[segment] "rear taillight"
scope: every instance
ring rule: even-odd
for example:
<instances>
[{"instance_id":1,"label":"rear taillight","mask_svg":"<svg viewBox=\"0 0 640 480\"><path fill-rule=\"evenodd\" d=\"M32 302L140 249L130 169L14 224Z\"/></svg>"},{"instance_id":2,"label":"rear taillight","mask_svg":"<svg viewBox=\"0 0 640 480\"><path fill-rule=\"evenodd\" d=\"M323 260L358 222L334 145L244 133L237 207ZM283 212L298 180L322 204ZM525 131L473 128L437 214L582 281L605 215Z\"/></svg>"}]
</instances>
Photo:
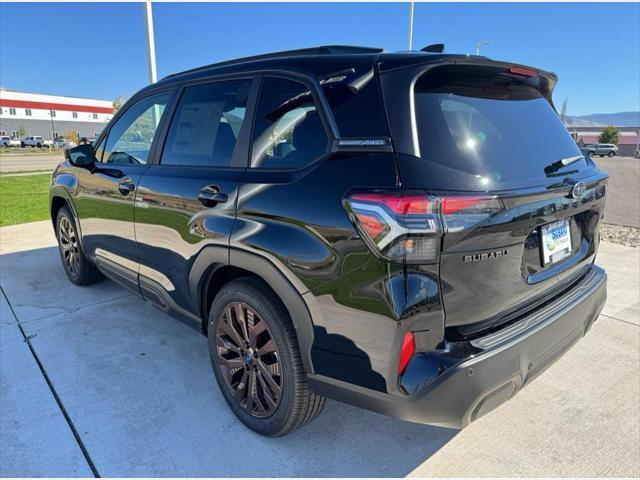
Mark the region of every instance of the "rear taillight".
<instances>
[{"instance_id":1,"label":"rear taillight","mask_svg":"<svg viewBox=\"0 0 640 480\"><path fill-rule=\"evenodd\" d=\"M494 197L480 196L438 196L420 193L392 191L394 192L377 192L355 193L348 196L345 203L345 207L358 231L374 252L383 258L394 262L419 263L432 263L437 261L440 249L440 239L445 232L454 232L475 226L502 210L502 202Z\"/></svg>"},{"instance_id":2,"label":"rear taillight","mask_svg":"<svg viewBox=\"0 0 640 480\"><path fill-rule=\"evenodd\" d=\"M446 231L451 232L459 231L475 226L484 221L489 217L503 210L503 205L501 201L494 197L470 196L449 196L441 198L441 212Z\"/></svg>"},{"instance_id":3,"label":"rear taillight","mask_svg":"<svg viewBox=\"0 0 640 480\"><path fill-rule=\"evenodd\" d=\"M390 192L388 193L356 193L348 197L346 207L355 225L363 237L378 254L384 258L396 262L429 262L437 259L439 248L439 241L442 229L438 212L438 200L429 196Z\"/></svg>"}]
</instances>

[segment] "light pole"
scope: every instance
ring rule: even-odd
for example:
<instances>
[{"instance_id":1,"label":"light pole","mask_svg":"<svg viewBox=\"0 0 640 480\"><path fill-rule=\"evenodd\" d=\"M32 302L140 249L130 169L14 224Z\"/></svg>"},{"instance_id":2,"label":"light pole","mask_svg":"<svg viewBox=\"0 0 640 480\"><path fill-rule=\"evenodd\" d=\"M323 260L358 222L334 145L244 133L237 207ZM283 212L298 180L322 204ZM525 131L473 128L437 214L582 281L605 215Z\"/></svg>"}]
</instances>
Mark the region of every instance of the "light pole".
<instances>
[{"instance_id":1,"label":"light pole","mask_svg":"<svg viewBox=\"0 0 640 480\"><path fill-rule=\"evenodd\" d=\"M145 13L146 32L147 48L148 70L150 83L154 83L157 81L154 34L153 27L152 5L151 1L146 1L144 5Z\"/></svg>"},{"instance_id":2,"label":"light pole","mask_svg":"<svg viewBox=\"0 0 640 480\"><path fill-rule=\"evenodd\" d=\"M491 45L494 43L491 41L477 41L476 44L476 55L477 57L480 53L480 47L483 46L487 45Z\"/></svg>"},{"instance_id":3,"label":"light pole","mask_svg":"<svg viewBox=\"0 0 640 480\"><path fill-rule=\"evenodd\" d=\"M414 13L414 1L412 0L409 5L410 9L409 10L409 18L408 39L408 50L412 50L413 25Z\"/></svg>"},{"instance_id":4,"label":"light pole","mask_svg":"<svg viewBox=\"0 0 640 480\"><path fill-rule=\"evenodd\" d=\"M144 5L145 11L146 34L149 81L151 85L157 81L154 32L153 26L152 5L151 1L146 1ZM159 123L160 113L158 105L154 105L151 112L153 124L157 127Z\"/></svg>"},{"instance_id":5,"label":"light pole","mask_svg":"<svg viewBox=\"0 0 640 480\"><path fill-rule=\"evenodd\" d=\"M50 110L49 113L51 121L52 129L52 143L55 142L56 138L55 137L55 132L54 117L53 110Z\"/></svg>"}]
</instances>

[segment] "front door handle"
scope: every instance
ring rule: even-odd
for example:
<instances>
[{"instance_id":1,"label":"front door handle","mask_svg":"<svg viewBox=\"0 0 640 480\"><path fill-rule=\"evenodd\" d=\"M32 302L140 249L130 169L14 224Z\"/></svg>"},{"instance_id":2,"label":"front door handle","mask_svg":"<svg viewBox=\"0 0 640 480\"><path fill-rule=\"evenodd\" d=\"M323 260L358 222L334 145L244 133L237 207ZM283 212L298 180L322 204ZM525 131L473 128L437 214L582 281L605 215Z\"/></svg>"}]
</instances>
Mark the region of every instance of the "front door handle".
<instances>
[{"instance_id":1,"label":"front door handle","mask_svg":"<svg viewBox=\"0 0 640 480\"><path fill-rule=\"evenodd\" d=\"M126 196L127 195L134 190L135 190L135 184L130 180L132 179L125 179L118 183L118 190L121 194Z\"/></svg>"},{"instance_id":2,"label":"front door handle","mask_svg":"<svg viewBox=\"0 0 640 480\"><path fill-rule=\"evenodd\" d=\"M214 186L207 186L201 190L198 196L198 200L205 206L212 207L219 203L223 203L227 201L228 197L227 194L220 192L218 188Z\"/></svg>"}]
</instances>

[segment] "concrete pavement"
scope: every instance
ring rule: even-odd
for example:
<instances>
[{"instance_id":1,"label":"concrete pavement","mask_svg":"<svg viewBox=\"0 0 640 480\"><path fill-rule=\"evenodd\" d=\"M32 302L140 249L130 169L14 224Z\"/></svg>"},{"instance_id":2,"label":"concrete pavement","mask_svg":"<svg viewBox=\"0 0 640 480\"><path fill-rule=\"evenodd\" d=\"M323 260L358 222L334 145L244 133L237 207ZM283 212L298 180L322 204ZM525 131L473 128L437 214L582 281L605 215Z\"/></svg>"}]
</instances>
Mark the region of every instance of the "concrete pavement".
<instances>
[{"instance_id":1,"label":"concrete pavement","mask_svg":"<svg viewBox=\"0 0 640 480\"><path fill-rule=\"evenodd\" d=\"M1 302L2 318L0 417L0 475L90 476L89 458L101 476L636 476L640 476L640 328L638 324L640 250L602 242L598 261L609 273L609 300L601 316L587 336L515 398L460 432L402 422L332 401L316 421L283 439L264 439L247 430L229 411L213 379L204 337L109 281L83 288L72 285L63 274L49 221L0 229L0 286L10 305ZM60 402L56 401L35 359L36 356ZM20 331L20 327L29 340L33 354Z\"/></svg>"},{"instance_id":2,"label":"concrete pavement","mask_svg":"<svg viewBox=\"0 0 640 480\"><path fill-rule=\"evenodd\" d=\"M0 155L0 172L3 173L27 171L52 171L63 159L63 153L57 153L55 154L34 154L30 155L6 154Z\"/></svg>"},{"instance_id":3,"label":"concrete pavement","mask_svg":"<svg viewBox=\"0 0 640 480\"><path fill-rule=\"evenodd\" d=\"M610 176L607 191L607 200L604 221L611 224L640 227L640 188L640 160L632 157L616 157L608 158L593 157L593 159L599 168L607 172Z\"/></svg>"},{"instance_id":4,"label":"concrete pavement","mask_svg":"<svg viewBox=\"0 0 640 480\"><path fill-rule=\"evenodd\" d=\"M81 451L65 418L32 354L4 296L0 296L0 438L2 445L0 456L0 476L17 475L26 477L48 475L55 477L72 476L93 476L88 464Z\"/></svg>"}]
</instances>

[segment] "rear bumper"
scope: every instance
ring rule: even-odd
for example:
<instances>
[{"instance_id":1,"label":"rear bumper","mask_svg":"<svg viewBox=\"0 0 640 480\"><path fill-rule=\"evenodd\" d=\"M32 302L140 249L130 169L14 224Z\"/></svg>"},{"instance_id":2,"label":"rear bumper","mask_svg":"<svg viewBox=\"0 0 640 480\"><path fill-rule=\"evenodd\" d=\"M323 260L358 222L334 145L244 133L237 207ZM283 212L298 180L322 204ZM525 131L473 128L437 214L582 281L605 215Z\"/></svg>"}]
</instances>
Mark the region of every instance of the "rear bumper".
<instances>
[{"instance_id":1,"label":"rear bumper","mask_svg":"<svg viewBox=\"0 0 640 480\"><path fill-rule=\"evenodd\" d=\"M433 379L433 365L425 363L424 372L425 384L412 395L382 393L317 375L309 375L310 384L319 394L381 413L411 421L453 428L462 428L512 397L526 384L556 360L586 333L599 314L606 300L606 273L600 268L592 264L585 277L567 294L506 328L497 332L475 340L471 344L475 353L464 358Z\"/></svg>"}]
</instances>

